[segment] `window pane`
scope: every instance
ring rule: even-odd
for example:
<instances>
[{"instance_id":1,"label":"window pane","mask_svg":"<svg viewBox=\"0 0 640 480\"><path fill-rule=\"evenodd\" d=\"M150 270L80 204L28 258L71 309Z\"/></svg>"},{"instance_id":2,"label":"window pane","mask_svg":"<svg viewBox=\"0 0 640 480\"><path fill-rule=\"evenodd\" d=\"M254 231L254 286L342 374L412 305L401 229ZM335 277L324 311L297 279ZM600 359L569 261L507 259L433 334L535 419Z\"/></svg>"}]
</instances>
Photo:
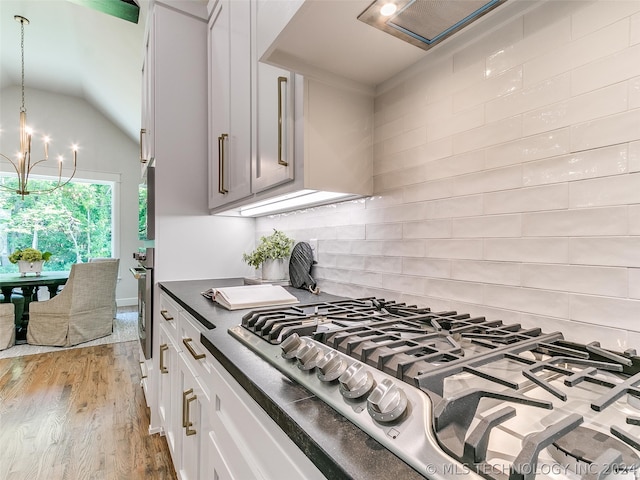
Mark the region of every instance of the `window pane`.
<instances>
[{"instance_id":1,"label":"window pane","mask_svg":"<svg viewBox=\"0 0 640 480\"><path fill-rule=\"evenodd\" d=\"M112 253L112 205L113 183L95 183L71 182L64 187L46 193L32 193L24 197L0 187L0 254L2 261L0 273L18 272L17 266L8 262L7 258L14 250L33 246L44 252L48 251L52 253L51 259L44 264L44 271L68 270L73 263L84 262L93 257L110 257ZM43 191L54 187L57 182L46 180L29 180L30 191ZM17 179L13 177L0 177L0 184L17 188Z\"/></svg>"}]
</instances>

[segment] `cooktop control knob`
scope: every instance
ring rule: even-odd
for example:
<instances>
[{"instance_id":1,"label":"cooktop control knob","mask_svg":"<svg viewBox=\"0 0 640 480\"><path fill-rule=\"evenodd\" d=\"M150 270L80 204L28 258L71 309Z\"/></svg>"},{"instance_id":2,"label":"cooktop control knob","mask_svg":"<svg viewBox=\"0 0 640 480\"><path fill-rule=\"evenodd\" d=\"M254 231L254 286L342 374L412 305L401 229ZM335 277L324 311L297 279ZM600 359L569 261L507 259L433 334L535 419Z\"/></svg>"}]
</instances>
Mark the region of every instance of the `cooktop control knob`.
<instances>
[{"instance_id":1,"label":"cooktop control knob","mask_svg":"<svg viewBox=\"0 0 640 480\"><path fill-rule=\"evenodd\" d=\"M323 354L321 350L316 346L309 342L304 342L297 351L295 355L298 361L298 367L302 370L309 370L313 369L316 365L318 360L322 358Z\"/></svg>"},{"instance_id":2,"label":"cooktop control knob","mask_svg":"<svg viewBox=\"0 0 640 480\"><path fill-rule=\"evenodd\" d=\"M403 390L396 386L392 380L388 379L383 379L372 392L367 399L367 409L372 418L380 422L389 422L394 420L401 416L405 411L407 407L407 397Z\"/></svg>"},{"instance_id":3,"label":"cooktop control knob","mask_svg":"<svg viewBox=\"0 0 640 480\"><path fill-rule=\"evenodd\" d=\"M328 382L335 380L347 370L347 364L345 360L341 358L339 354L332 349L317 362L317 369L318 367L317 376L321 381Z\"/></svg>"},{"instance_id":4,"label":"cooktop control knob","mask_svg":"<svg viewBox=\"0 0 640 480\"><path fill-rule=\"evenodd\" d=\"M374 382L373 376L362 364L354 363L339 377L339 388L342 395L346 398L352 399L361 397L372 389Z\"/></svg>"},{"instance_id":5,"label":"cooktop control knob","mask_svg":"<svg viewBox=\"0 0 640 480\"><path fill-rule=\"evenodd\" d=\"M282 341L280 345L282 350L282 354L283 358L287 359L291 359L295 357L298 350L302 346L302 341L297 333L293 333Z\"/></svg>"}]
</instances>

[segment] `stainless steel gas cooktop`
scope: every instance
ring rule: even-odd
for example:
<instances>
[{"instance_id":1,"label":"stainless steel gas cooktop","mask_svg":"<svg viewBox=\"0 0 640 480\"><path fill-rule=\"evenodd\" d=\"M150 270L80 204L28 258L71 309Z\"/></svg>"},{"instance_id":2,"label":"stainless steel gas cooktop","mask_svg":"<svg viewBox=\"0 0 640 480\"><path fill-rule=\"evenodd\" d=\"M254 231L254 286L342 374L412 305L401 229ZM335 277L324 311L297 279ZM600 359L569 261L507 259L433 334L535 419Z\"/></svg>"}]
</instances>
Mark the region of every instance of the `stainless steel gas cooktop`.
<instances>
[{"instance_id":1,"label":"stainless steel gas cooktop","mask_svg":"<svg viewBox=\"0 0 640 480\"><path fill-rule=\"evenodd\" d=\"M640 479L640 359L635 351L613 352L601 348L597 342L584 345L565 341L561 332L550 333L453 311L437 312L375 298L367 298L251 311L243 317L242 324L228 330L235 338L339 412L427 478L485 477L491 479Z\"/></svg>"}]
</instances>

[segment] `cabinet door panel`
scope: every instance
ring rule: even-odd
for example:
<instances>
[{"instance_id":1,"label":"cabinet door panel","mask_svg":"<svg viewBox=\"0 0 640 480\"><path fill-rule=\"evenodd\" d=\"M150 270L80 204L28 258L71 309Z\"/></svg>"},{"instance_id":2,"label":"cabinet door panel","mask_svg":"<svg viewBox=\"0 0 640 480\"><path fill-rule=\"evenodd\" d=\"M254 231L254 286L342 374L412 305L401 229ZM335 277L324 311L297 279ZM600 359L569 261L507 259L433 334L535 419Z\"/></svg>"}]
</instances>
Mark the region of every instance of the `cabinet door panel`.
<instances>
[{"instance_id":1,"label":"cabinet door panel","mask_svg":"<svg viewBox=\"0 0 640 480\"><path fill-rule=\"evenodd\" d=\"M253 188L256 193L292 180L294 176L294 159L293 154L294 126L293 109L294 95L293 75L288 71L269 65L258 62L256 66L255 81L256 102L253 112L256 124L256 143Z\"/></svg>"},{"instance_id":2,"label":"cabinet door panel","mask_svg":"<svg viewBox=\"0 0 640 480\"><path fill-rule=\"evenodd\" d=\"M208 454L200 449L205 445L200 438L207 433L202 431L203 404L208 404L206 397L190 367L181 356L185 353L181 353L178 360L178 387L174 392L174 398L179 404L181 427L180 431L179 464L178 470L180 480L197 480L201 478L200 465L201 456Z\"/></svg>"},{"instance_id":3,"label":"cabinet door panel","mask_svg":"<svg viewBox=\"0 0 640 480\"><path fill-rule=\"evenodd\" d=\"M222 0L210 18L208 34L209 106L209 207L214 208L245 197L251 193L250 156L250 12L248 0Z\"/></svg>"}]
</instances>

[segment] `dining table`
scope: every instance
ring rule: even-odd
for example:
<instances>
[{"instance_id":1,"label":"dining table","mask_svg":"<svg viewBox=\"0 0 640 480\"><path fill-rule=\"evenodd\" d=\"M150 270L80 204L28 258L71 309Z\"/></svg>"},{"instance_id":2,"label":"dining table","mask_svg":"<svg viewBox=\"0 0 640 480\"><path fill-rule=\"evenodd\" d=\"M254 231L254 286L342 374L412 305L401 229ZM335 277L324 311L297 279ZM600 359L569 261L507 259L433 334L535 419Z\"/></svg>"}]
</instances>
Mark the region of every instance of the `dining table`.
<instances>
[{"instance_id":1,"label":"dining table","mask_svg":"<svg viewBox=\"0 0 640 480\"><path fill-rule=\"evenodd\" d=\"M25 305L22 320L23 326L28 317L28 304L32 301L38 301L37 294L39 287L46 287L49 292L49 298L53 298L58 292L59 287L67 282L70 271L43 271L39 275L27 274L23 276L19 273L8 273L0 274L0 290L4 297L3 302L7 303L11 301L11 295L15 288L20 288L25 300Z\"/></svg>"}]
</instances>

